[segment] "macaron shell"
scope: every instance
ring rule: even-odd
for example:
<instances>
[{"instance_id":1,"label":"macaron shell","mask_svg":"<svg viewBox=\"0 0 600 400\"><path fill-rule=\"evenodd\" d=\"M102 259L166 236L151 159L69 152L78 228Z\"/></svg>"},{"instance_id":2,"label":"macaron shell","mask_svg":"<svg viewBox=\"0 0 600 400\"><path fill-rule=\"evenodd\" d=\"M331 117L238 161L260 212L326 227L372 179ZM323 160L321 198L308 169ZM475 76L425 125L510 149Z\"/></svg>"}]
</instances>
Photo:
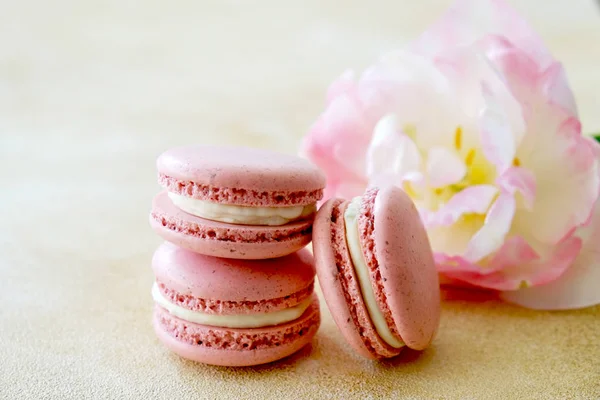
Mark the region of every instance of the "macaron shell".
<instances>
[{"instance_id":1,"label":"macaron shell","mask_svg":"<svg viewBox=\"0 0 600 400\"><path fill-rule=\"evenodd\" d=\"M440 301L439 282L427 234L412 200L400 189L396 187L380 189L375 200L374 219L375 250L387 302L397 328L404 342L413 349L422 350L430 344L436 334L440 317Z\"/></svg>"},{"instance_id":2,"label":"macaron shell","mask_svg":"<svg viewBox=\"0 0 600 400\"><path fill-rule=\"evenodd\" d=\"M314 259L309 250L303 249L295 253L280 258L263 260L244 260L210 257L187 250L165 241L155 252L152 261L152 267L157 280L166 285L170 289L178 292L183 295L190 295L198 298L236 302L249 302L280 298L289 296L310 286L313 282L315 274Z\"/></svg>"},{"instance_id":3,"label":"macaron shell","mask_svg":"<svg viewBox=\"0 0 600 400\"><path fill-rule=\"evenodd\" d=\"M290 254L303 248L311 241L312 219L307 219L280 226L254 226L229 224L205 219L186 213L175 206L169 198L166 192L162 192L154 198L150 219L151 227L165 240L192 251L209 256L226 258L243 259L262 259L280 257Z\"/></svg>"},{"instance_id":4,"label":"macaron shell","mask_svg":"<svg viewBox=\"0 0 600 400\"><path fill-rule=\"evenodd\" d=\"M232 329L215 327L196 324L184 321L171 315L165 310L156 305L154 312L153 326L160 341L173 352L184 358L202 363L223 366L252 366L272 362L291 355L312 341L320 325L319 301L314 295L312 304L299 319L286 324L262 328L250 329ZM202 344L192 344L192 338ZM188 337L179 336L179 332L183 332Z\"/></svg>"},{"instance_id":5,"label":"macaron shell","mask_svg":"<svg viewBox=\"0 0 600 400\"><path fill-rule=\"evenodd\" d=\"M221 204L230 204L246 206L269 207L285 207L292 206L309 205L317 203L323 197L323 190L319 189L310 191L303 190L293 191L267 191L260 189L255 189L233 188L214 186L175 178L159 172L158 181L161 186L170 192L178 194L183 196Z\"/></svg>"},{"instance_id":6,"label":"macaron shell","mask_svg":"<svg viewBox=\"0 0 600 400\"><path fill-rule=\"evenodd\" d=\"M346 245L343 213L348 202L344 202L339 199L332 199L323 204L315 219L313 247L317 268L317 274L326 303L336 324L347 341L360 355L372 359L395 356L400 353L401 349L392 348L379 337L372 323L365 305Z\"/></svg>"},{"instance_id":7,"label":"macaron shell","mask_svg":"<svg viewBox=\"0 0 600 400\"><path fill-rule=\"evenodd\" d=\"M325 186L325 176L318 168L308 161L299 157L260 149L239 147L221 147L196 145L173 148L160 155L157 161L157 170L161 173L177 179L187 180L215 187L271 191L309 191L322 190Z\"/></svg>"}]
</instances>

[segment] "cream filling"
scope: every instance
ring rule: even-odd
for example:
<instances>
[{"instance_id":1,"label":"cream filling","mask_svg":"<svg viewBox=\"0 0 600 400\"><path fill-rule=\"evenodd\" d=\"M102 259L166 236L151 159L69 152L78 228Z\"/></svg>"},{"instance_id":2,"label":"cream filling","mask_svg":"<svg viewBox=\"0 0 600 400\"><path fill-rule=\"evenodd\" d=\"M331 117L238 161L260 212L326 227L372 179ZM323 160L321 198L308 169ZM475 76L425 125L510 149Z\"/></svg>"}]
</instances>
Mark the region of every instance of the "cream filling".
<instances>
[{"instance_id":1,"label":"cream filling","mask_svg":"<svg viewBox=\"0 0 600 400\"><path fill-rule=\"evenodd\" d=\"M347 208L344 215L346 234L346 239L354 270L359 282L360 289L370 317L378 334L386 343L395 348L400 348L405 344L396 338L389 329L382 312L379 308L376 299L370 280L368 268L363 255L359 239L358 220L358 216L360 211L361 197L355 197L350 203Z\"/></svg>"},{"instance_id":2,"label":"cream filling","mask_svg":"<svg viewBox=\"0 0 600 400\"><path fill-rule=\"evenodd\" d=\"M297 305L293 307L268 313L242 314L225 315L211 314L189 310L172 303L164 297L155 282L152 289L152 296L155 302L176 317L191 322L206 325L230 328L257 328L282 324L288 322L298 319L305 311L311 303L311 295Z\"/></svg>"},{"instance_id":3,"label":"cream filling","mask_svg":"<svg viewBox=\"0 0 600 400\"><path fill-rule=\"evenodd\" d=\"M168 192L169 197L175 206L188 213L199 217L211 220L235 224L250 225L259 225L278 226L302 219L316 212L316 204L312 204L304 206L276 207L257 207L222 204L183 196L172 192Z\"/></svg>"}]
</instances>

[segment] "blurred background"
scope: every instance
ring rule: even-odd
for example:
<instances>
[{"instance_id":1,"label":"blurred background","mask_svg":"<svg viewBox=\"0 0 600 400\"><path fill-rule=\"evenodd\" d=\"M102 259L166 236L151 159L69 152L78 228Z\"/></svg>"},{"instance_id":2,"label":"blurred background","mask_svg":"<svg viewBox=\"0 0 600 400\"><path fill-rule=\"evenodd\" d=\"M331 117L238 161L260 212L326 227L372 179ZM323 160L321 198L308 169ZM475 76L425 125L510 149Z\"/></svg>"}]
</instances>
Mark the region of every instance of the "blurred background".
<instances>
[{"instance_id":1,"label":"blurred background","mask_svg":"<svg viewBox=\"0 0 600 400\"><path fill-rule=\"evenodd\" d=\"M0 128L3 149L19 150L26 144L44 147L61 138L74 146L99 142L104 150L117 153L134 152L139 145L160 148L167 144L198 141L199 137L220 142L238 141L241 134L254 144L294 151L300 138L322 109L324 94L328 83L347 68L362 69L383 52L402 46L421 32L450 4L451 0L393 1L211 1L145 1L3 0L0 15ZM528 18L558 59L564 61L587 130L600 130L597 95L600 90L600 12L596 0L560 1L520 0L509 2Z\"/></svg>"}]
</instances>

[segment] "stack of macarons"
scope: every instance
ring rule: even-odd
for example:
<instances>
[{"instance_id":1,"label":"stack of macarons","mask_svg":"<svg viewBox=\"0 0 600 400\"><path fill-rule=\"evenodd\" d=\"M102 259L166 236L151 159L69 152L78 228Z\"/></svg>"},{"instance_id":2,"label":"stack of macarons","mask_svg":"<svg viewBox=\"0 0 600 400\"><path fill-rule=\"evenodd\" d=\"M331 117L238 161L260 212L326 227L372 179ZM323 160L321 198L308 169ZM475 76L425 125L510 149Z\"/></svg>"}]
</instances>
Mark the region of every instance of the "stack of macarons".
<instances>
[{"instance_id":1,"label":"stack of macarons","mask_svg":"<svg viewBox=\"0 0 600 400\"><path fill-rule=\"evenodd\" d=\"M152 263L156 279L152 292L155 301L154 328L160 340L170 349L184 358L215 365L242 366L262 364L286 357L311 342L320 324L319 302L313 291L316 273L325 300L335 322L348 343L361 355L373 359L394 357L407 347L421 351L432 342L439 324L440 310L439 283L427 235L414 204L398 187L370 188L363 195L350 200L331 198L317 211L317 203L323 196L325 177L316 167L301 158L249 148L191 146L172 149L162 154L157 162L160 183L166 190L155 197L150 218L152 228L167 241L156 250ZM314 256L304 248L312 239Z\"/></svg>"},{"instance_id":2,"label":"stack of macarons","mask_svg":"<svg viewBox=\"0 0 600 400\"><path fill-rule=\"evenodd\" d=\"M271 362L290 355L312 341L320 323L319 302L313 291L315 274L313 255L304 247L310 242L317 202L322 198L325 181L323 174L309 162L300 158L256 149L190 146L171 149L160 155L157 161L158 180L165 190L154 198L150 219L151 226L166 242L156 250L152 262L156 280L151 292L155 302L153 323L157 336L170 349L185 358L213 365L246 366Z\"/></svg>"}]
</instances>

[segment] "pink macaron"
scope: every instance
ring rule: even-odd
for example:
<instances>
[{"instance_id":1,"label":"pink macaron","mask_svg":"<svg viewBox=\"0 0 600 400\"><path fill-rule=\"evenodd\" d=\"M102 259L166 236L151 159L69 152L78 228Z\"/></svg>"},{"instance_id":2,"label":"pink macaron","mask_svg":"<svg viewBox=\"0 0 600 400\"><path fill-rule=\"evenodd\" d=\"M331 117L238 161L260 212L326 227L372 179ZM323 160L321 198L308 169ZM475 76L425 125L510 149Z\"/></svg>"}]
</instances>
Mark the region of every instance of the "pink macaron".
<instances>
[{"instance_id":1,"label":"pink macaron","mask_svg":"<svg viewBox=\"0 0 600 400\"><path fill-rule=\"evenodd\" d=\"M398 355L404 347L421 350L427 347L434 338L439 324L440 312L439 283L428 238L414 204L403 191L395 187L380 189L370 188L365 194L350 201L331 199L324 204L319 211L314 224L313 245L318 278L327 304L336 323L349 344L360 354L371 359L392 357Z\"/></svg>"},{"instance_id":2,"label":"pink macaron","mask_svg":"<svg viewBox=\"0 0 600 400\"><path fill-rule=\"evenodd\" d=\"M292 354L311 342L320 324L319 302L313 291L315 271L312 253L305 249L279 259L257 260L247 260L216 258L195 253L166 242L159 247L153 256L152 265L156 280L152 290L155 305L153 325L158 338L172 351L184 358L208 364L227 366L246 366L262 364L278 360Z\"/></svg>"},{"instance_id":3,"label":"pink macaron","mask_svg":"<svg viewBox=\"0 0 600 400\"><path fill-rule=\"evenodd\" d=\"M326 179L321 171L309 162L298 157L258 149L234 147L188 146L170 149L158 157L157 164L159 182L166 190L155 197L150 217L151 226L166 240L193 251L210 256L243 259L259 259L279 257L292 253L302 248L310 242L316 204L322 197Z\"/></svg>"}]
</instances>

